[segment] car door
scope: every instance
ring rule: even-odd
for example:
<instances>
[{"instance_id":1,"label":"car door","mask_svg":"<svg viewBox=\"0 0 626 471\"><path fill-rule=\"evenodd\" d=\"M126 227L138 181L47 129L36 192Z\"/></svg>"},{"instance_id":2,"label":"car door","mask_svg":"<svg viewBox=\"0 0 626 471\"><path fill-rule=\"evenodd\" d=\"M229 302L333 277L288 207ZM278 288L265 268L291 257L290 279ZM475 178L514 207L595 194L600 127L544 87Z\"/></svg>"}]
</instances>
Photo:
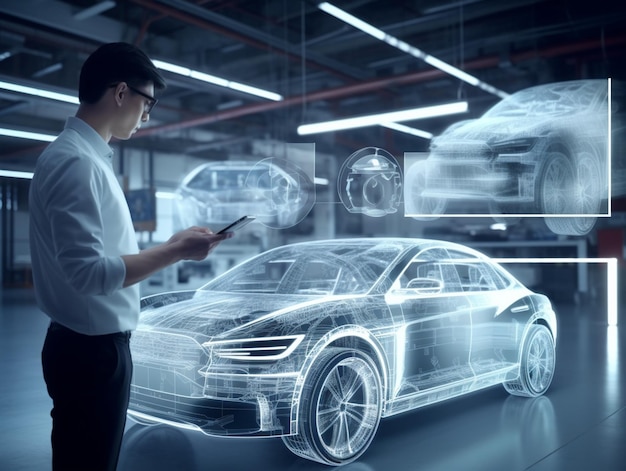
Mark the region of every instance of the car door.
<instances>
[{"instance_id":1,"label":"car door","mask_svg":"<svg viewBox=\"0 0 626 471\"><path fill-rule=\"evenodd\" d=\"M398 338L398 354L403 356L397 363L397 396L404 396L471 378L472 374L469 364L470 342L470 303L462 291L455 269L450 263L446 249L437 248L421 252L411 259L394 283L388 294L388 301L391 308L401 313L402 324Z\"/></svg>"},{"instance_id":2,"label":"car door","mask_svg":"<svg viewBox=\"0 0 626 471\"><path fill-rule=\"evenodd\" d=\"M493 266L486 261L460 252L450 251L450 255L464 292L471 306L471 332L470 365L476 377L512 367L517 359L518 341L521 336L523 325L515 322L508 313L510 305L516 300L511 299L513 293L507 289L509 283ZM520 303L519 310L524 307Z\"/></svg>"}]
</instances>

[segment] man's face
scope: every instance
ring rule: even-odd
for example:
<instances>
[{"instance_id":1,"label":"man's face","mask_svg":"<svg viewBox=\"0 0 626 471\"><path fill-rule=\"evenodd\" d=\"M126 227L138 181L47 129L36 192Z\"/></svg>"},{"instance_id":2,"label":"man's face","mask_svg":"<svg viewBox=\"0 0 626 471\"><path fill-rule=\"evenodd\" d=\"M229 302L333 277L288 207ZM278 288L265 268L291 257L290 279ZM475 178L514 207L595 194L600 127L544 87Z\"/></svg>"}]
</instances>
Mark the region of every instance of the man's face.
<instances>
[{"instance_id":1,"label":"man's face","mask_svg":"<svg viewBox=\"0 0 626 471\"><path fill-rule=\"evenodd\" d=\"M115 91L118 95L120 104L117 116L112 128L112 135L117 138L122 140L129 139L140 128L142 123L149 121L149 113L155 101L154 96L154 87L152 83L135 87L122 82Z\"/></svg>"}]
</instances>

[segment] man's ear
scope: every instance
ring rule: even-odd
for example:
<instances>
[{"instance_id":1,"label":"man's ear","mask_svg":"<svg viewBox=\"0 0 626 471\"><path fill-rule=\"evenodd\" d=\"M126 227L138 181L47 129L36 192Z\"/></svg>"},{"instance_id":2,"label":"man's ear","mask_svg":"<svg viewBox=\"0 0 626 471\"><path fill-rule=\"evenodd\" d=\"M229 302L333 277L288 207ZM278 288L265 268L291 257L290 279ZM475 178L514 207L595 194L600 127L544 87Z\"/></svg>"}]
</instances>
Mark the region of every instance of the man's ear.
<instances>
[{"instance_id":1,"label":"man's ear","mask_svg":"<svg viewBox=\"0 0 626 471\"><path fill-rule=\"evenodd\" d=\"M121 82L115 87L114 92L114 96L117 107L121 107L125 96L128 92L128 86L125 82Z\"/></svg>"}]
</instances>

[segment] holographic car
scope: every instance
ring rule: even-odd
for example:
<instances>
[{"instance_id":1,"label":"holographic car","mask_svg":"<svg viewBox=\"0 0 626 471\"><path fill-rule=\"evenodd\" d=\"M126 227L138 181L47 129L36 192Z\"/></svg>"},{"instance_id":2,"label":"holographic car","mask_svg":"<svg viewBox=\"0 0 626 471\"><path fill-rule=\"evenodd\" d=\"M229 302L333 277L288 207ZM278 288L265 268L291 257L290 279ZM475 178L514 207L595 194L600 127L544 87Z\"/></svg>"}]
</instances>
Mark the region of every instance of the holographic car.
<instances>
[{"instance_id":1,"label":"holographic car","mask_svg":"<svg viewBox=\"0 0 626 471\"><path fill-rule=\"evenodd\" d=\"M459 121L432 140L428 157L405 170L405 213L426 220L446 214L451 204L480 207L484 204L489 214L499 217L515 217L519 215L543 215L547 226L556 234L571 235L584 235L594 227L597 215L605 213L610 188L609 125L609 96L612 91L612 128L616 137L623 132L623 107L618 106L624 96L622 86L611 85L605 78L544 84L519 91L502 100L477 119Z\"/></svg>"},{"instance_id":2,"label":"holographic car","mask_svg":"<svg viewBox=\"0 0 626 471\"><path fill-rule=\"evenodd\" d=\"M260 161L215 161L200 165L187 174L177 189L178 215L183 228L195 225L206 226L229 223L244 215L254 215L257 221L270 228L288 228L300 222L310 211L315 201L313 182L303 171L293 164L283 159L266 158Z\"/></svg>"},{"instance_id":3,"label":"holographic car","mask_svg":"<svg viewBox=\"0 0 626 471\"><path fill-rule=\"evenodd\" d=\"M274 248L247 260L194 291L164 293L142 298L140 324L131 341L134 365L129 414L136 421L146 424L164 423L201 431L208 435L234 437L278 436L295 455L330 465L343 465L356 459L366 451L374 437L381 419L500 384L512 395L534 397L546 393L554 374L557 319L547 296L530 291L500 265L476 251L457 244L435 240L395 238L364 238L305 242Z\"/></svg>"}]
</instances>

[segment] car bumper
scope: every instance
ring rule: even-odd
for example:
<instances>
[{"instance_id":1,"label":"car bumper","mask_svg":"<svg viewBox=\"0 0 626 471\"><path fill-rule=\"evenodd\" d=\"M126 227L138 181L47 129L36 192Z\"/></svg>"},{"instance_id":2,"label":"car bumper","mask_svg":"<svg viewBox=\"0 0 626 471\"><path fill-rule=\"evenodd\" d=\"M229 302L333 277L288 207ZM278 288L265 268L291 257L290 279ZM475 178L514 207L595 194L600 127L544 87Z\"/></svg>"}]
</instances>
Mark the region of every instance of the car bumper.
<instances>
[{"instance_id":1,"label":"car bumper","mask_svg":"<svg viewBox=\"0 0 626 471\"><path fill-rule=\"evenodd\" d=\"M290 416L299 372L283 371L274 374L242 365L236 367L211 361L199 343L190 337L160 332L143 332L139 330L133 337L131 345L134 367L130 393L129 414L140 418L144 422L163 422L186 428L194 428L211 435L226 436L270 436L290 434Z\"/></svg>"},{"instance_id":2,"label":"car bumper","mask_svg":"<svg viewBox=\"0 0 626 471\"><path fill-rule=\"evenodd\" d=\"M152 390L132 385L128 413L139 422L165 423L183 428L195 429L208 435L223 436L277 436L290 434L289 425L290 403L282 401L283 407L267 400L265 396L260 395L251 400L229 400L201 397L192 397L182 396L171 393L156 392Z\"/></svg>"},{"instance_id":3,"label":"car bumper","mask_svg":"<svg viewBox=\"0 0 626 471\"><path fill-rule=\"evenodd\" d=\"M517 155L513 158L500 157L495 162L483 159L465 159L457 160L439 159L427 160L425 187L422 196L435 198L452 199L470 199L484 201L493 201L499 203L529 203L534 201L536 177L535 165L523 163L525 157Z\"/></svg>"}]
</instances>

